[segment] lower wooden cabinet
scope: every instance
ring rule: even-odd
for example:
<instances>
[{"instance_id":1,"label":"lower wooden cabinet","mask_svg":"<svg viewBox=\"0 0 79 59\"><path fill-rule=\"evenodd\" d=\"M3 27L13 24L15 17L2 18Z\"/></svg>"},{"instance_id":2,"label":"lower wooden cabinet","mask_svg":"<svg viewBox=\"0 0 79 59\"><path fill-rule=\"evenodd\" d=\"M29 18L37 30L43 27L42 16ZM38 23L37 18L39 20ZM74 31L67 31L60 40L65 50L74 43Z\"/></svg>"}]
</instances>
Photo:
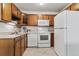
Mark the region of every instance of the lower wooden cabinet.
<instances>
[{"instance_id":1,"label":"lower wooden cabinet","mask_svg":"<svg viewBox=\"0 0 79 59\"><path fill-rule=\"evenodd\" d=\"M4 39L1 39L0 42L0 56L8 56L9 54L9 40L5 39L7 40Z\"/></svg>"},{"instance_id":2,"label":"lower wooden cabinet","mask_svg":"<svg viewBox=\"0 0 79 59\"><path fill-rule=\"evenodd\" d=\"M54 47L54 33L51 33L51 47Z\"/></svg>"},{"instance_id":3,"label":"lower wooden cabinet","mask_svg":"<svg viewBox=\"0 0 79 59\"><path fill-rule=\"evenodd\" d=\"M21 54L21 39L22 38L18 37L16 38L15 39L15 56L20 56Z\"/></svg>"},{"instance_id":4,"label":"lower wooden cabinet","mask_svg":"<svg viewBox=\"0 0 79 59\"><path fill-rule=\"evenodd\" d=\"M26 38L25 39L26 35L22 35L24 36L20 36L15 38L2 38L4 39L0 38L0 56L19 56L23 55L24 52L26 47L26 42L25 44Z\"/></svg>"},{"instance_id":5,"label":"lower wooden cabinet","mask_svg":"<svg viewBox=\"0 0 79 59\"><path fill-rule=\"evenodd\" d=\"M21 38L21 54L23 54L25 50L25 46L24 48L25 44L25 41L24 36L21 36L22 40Z\"/></svg>"}]
</instances>

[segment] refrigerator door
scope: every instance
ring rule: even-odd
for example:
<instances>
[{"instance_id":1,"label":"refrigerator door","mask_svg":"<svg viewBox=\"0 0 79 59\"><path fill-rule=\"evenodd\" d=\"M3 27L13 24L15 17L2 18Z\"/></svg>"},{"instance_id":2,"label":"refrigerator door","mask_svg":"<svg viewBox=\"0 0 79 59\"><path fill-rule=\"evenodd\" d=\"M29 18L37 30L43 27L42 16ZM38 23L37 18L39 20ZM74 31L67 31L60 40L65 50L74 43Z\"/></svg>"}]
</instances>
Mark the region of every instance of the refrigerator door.
<instances>
[{"instance_id":1,"label":"refrigerator door","mask_svg":"<svg viewBox=\"0 0 79 59\"><path fill-rule=\"evenodd\" d=\"M67 48L67 55L70 56L79 56L79 11L68 11L67 14L67 28L68 26L67 33L67 45L68 43Z\"/></svg>"},{"instance_id":2,"label":"refrigerator door","mask_svg":"<svg viewBox=\"0 0 79 59\"><path fill-rule=\"evenodd\" d=\"M66 28L66 11L64 11L62 12L57 15L56 15L54 19L55 19L54 22L54 28Z\"/></svg>"},{"instance_id":3,"label":"refrigerator door","mask_svg":"<svg viewBox=\"0 0 79 59\"><path fill-rule=\"evenodd\" d=\"M61 56L65 56L66 54L66 30L68 29L54 29L54 34L55 32L54 37L54 48L57 54Z\"/></svg>"}]
</instances>

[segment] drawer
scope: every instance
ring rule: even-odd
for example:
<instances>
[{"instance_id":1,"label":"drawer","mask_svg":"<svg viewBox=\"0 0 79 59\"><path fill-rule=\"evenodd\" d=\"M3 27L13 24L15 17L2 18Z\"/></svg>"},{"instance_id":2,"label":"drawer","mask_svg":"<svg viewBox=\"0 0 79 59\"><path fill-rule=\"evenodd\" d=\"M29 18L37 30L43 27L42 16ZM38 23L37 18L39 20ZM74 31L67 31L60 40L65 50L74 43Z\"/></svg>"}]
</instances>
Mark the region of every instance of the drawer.
<instances>
[{"instance_id":1,"label":"drawer","mask_svg":"<svg viewBox=\"0 0 79 59\"><path fill-rule=\"evenodd\" d=\"M50 47L50 43L46 43L48 44L38 44L38 47Z\"/></svg>"}]
</instances>

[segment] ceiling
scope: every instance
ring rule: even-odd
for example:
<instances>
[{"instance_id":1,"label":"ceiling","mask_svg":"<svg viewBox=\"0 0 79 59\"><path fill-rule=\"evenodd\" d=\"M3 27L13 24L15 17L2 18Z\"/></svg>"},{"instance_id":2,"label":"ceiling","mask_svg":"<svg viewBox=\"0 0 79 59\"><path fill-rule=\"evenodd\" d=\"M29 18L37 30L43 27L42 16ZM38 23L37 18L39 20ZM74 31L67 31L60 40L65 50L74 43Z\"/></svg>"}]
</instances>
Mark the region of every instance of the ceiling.
<instances>
[{"instance_id":1,"label":"ceiling","mask_svg":"<svg viewBox=\"0 0 79 59\"><path fill-rule=\"evenodd\" d=\"M69 4L70 3L46 3L43 5L38 4L40 3L15 3L16 6L22 11L26 11L30 12L28 11L37 12L59 12Z\"/></svg>"}]
</instances>

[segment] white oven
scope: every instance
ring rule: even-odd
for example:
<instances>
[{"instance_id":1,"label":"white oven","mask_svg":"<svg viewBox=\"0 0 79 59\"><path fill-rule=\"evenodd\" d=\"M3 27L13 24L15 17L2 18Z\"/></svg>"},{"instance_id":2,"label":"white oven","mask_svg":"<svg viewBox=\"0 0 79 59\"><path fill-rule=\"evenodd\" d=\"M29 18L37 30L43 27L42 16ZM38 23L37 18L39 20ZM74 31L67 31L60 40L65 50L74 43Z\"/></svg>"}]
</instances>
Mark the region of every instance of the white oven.
<instances>
[{"instance_id":1,"label":"white oven","mask_svg":"<svg viewBox=\"0 0 79 59\"><path fill-rule=\"evenodd\" d=\"M50 33L48 29L50 28L47 27L39 27L38 30L38 47L50 47L50 41L51 37L50 39Z\"/></svg>"},{"instance_id":2,"label":"white oven","mask_svg":"<svg viewBox=\"0 0 79 59\"><path fill-rule=\"evenodd\" d=\"M43 44L50 43L50 33L39 33L38 36L38 42L39 44Z\"/></svg>"}]
</instances>

